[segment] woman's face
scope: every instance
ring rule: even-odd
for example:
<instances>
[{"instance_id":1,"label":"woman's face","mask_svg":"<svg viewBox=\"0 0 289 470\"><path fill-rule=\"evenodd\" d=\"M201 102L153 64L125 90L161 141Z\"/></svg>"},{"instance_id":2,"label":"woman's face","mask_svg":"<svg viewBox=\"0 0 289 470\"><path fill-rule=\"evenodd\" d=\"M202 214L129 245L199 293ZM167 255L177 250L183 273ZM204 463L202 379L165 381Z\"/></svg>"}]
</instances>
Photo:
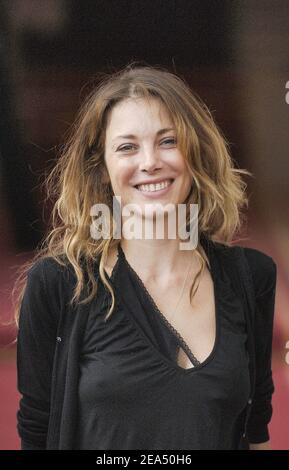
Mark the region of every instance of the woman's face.
<instances>
[{"instance_id":1,"label":"woman's face","mask_svg":"<svg viewBox=\"0 0 289 470\"><path fill-rule=\"evenodd\" d=\"M140 98L125 100L116 105L112 110L106 131L105 152L105 161L114 195L120 196L122 206L130 203L136 204L142 215L148 217L156 203L163 205L170 203L176 205L184 202L191 189L191 177L187 169L185 161L177 145L175 129L164 106L156 99L151 98L149 103Z\"/></svg>"}]
</instances>

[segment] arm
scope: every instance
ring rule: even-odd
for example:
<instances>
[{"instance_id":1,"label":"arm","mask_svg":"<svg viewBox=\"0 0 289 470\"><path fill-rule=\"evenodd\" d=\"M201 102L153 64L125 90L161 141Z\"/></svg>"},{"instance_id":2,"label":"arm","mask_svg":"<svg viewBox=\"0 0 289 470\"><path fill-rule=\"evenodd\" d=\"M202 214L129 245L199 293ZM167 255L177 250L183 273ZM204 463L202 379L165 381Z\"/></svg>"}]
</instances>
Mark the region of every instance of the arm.
<instances>
[{"instance_id":1,"label":"arm","mask_svg":"<svg viewBox=\"0 0 289 470\"><path fill-rule=\"evenodd\" d=\"M261 285L257 291L256 296L255 327L254 325L255 337L256 371L256 384L252 407L247 429L250 450L270 450L269 433L268 426L271 419L273 410L272 405L272 395L274 392L274 385L272 377L271 361L272 357L273 321L274 317L276 278L276 265L271 258L263 254L263 258L258 265L259 272L261 271L263 277Z\"/></svg>"},{"instance_id":2,"label":"arm","mask_svg":"<svg viewBox=\"0 0 289 470\"><path fill-rule=\"evenodd\" d=\"M49 418L51 381L54 352L56 340L56 326L49 303L44 279L43 266L46 261L42 260L34 265L28 273L26 288L20 310L19 327L17 339L17 387L22 396L19 402L19 408L17 412L17 428L21 441L21 450L45 449ZM54 297L57 291L55 289Z\"/></svg>"}]
</instances>

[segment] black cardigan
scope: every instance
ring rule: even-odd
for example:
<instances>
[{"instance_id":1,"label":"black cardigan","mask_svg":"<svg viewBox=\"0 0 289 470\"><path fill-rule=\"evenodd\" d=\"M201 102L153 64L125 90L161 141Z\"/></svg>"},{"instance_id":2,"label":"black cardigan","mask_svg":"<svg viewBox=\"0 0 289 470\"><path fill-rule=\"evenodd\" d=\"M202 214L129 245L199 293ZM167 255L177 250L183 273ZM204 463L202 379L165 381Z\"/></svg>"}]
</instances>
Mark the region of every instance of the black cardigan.
<instances>
[{"instance_id":1,"label":"black cardigan","mask_svg":"<svg viewBox=\"0 0 289 470\"><path fill-rule=\"evenodd\" d=\"M21 439L21 450L38 449L71 449L77 417L75 411L77 407L78 373L78 356L80 349L82 336L90 309L99 307L103 299L99 296L89 303L72 307L68 305L76 280L75 275L71 266L64 268L51 258L45 258L36 262L29 272L27 284L21 307L19 329L17 339L17 387L22 396L17 413L17 429ZM255 295L255 324L256 388L247 429L247 435L250 443L266 442L269 438L268 426L272 415L272 396L274 389L271 366L273 325L276 281L276 265L272 258L257 249L245 248L245 254L252 272ZM222 251L217 249L219 243L215 242L211 245L216 248L217 255L222 257ZM98 264L96 263L95 274L98 278Z\"/></svg>"}]
</instances>

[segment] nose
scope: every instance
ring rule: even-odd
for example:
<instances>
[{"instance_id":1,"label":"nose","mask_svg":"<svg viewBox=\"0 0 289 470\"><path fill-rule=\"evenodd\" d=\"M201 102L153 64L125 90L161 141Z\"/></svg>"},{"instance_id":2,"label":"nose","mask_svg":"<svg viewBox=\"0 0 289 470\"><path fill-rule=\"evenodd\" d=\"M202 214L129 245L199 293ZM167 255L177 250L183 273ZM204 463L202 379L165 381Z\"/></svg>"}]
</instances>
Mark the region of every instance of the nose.
<instances>
[{"instance_id":1,"label":"nose","mask_svg":"<svg viewBox=\"0 0 289 470\"><path fill-rule=\"evenodd\" d=\"M141 157L140 166L140 170L143 171L151 172L162 167L161 161L157 153L152 150L146 150L148 151L144 151Z\"/></svg>"}]
</instances>

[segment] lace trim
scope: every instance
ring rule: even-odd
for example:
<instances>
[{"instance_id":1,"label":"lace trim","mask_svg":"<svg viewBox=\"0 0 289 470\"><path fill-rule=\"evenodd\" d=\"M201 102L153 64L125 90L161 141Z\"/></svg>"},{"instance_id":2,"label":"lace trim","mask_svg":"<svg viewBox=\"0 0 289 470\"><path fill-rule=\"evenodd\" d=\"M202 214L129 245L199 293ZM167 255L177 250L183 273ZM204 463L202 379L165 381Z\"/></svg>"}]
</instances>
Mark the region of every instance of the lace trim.
<instances>
[{"instance_id":1,"label":"lace trim","mask_svg":"<svg viewBox=\"0 0 289 470\"><path fill-rule=\"evenodd\" d=\"M189 357L193 365L198 367L201 363L194 355L180 334L171 324L159 309L154 300L148 291L146 287L141 279L133 269L130 265L126 259L122 249L119 245L119 250L125 263L130 271L137 280L146 293L150 300L155 310L156 310L160 317L172 333L177 337L183 348ZM178 350L177 353L178 355Z\"/></svg>"}]
</instances>

